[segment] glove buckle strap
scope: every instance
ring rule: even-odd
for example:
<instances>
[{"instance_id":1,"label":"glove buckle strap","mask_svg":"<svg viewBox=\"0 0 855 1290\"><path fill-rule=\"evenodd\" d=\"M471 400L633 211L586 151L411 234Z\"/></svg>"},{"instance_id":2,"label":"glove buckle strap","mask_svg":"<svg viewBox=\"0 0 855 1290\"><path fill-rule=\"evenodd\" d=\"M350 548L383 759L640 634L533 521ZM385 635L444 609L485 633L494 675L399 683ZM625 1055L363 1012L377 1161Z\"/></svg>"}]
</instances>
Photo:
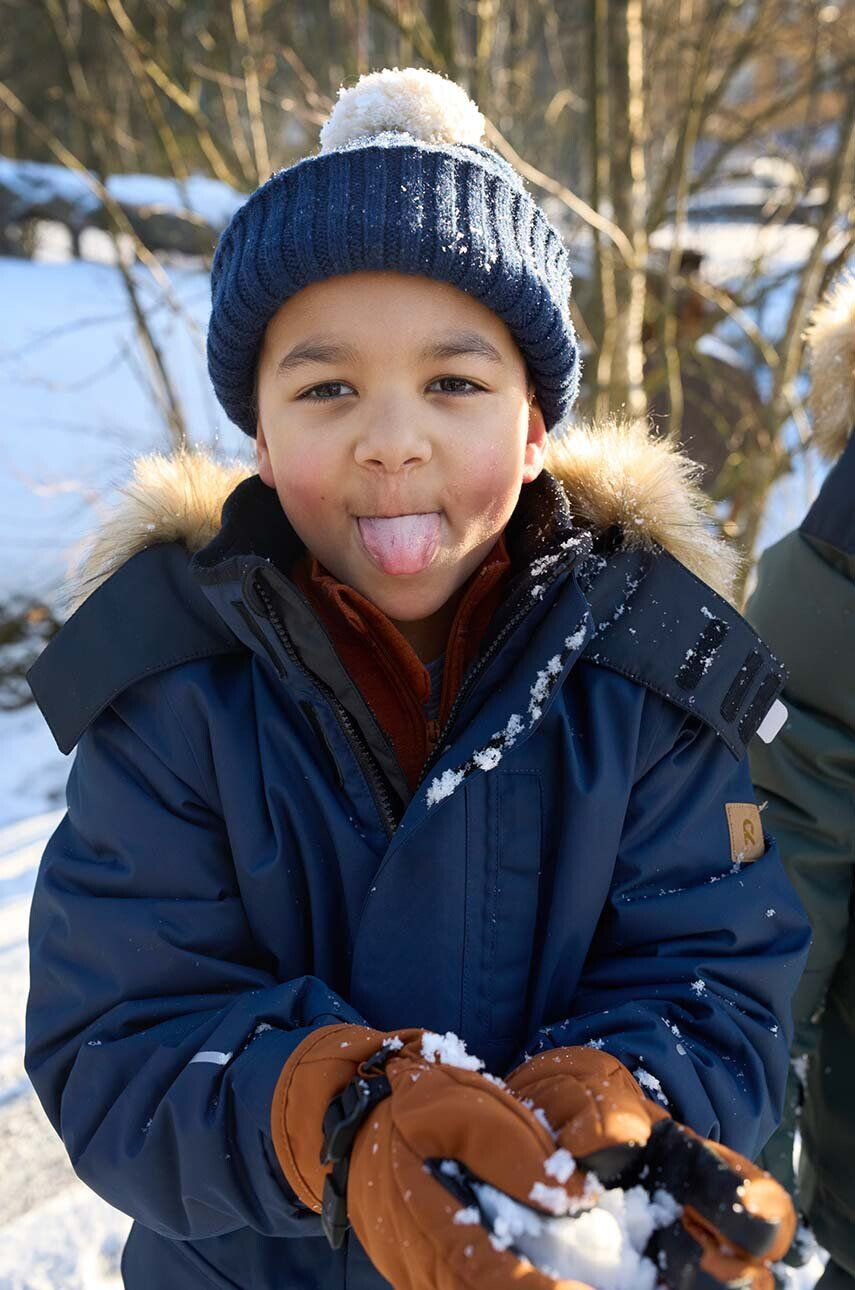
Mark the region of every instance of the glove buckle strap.
<instances>
[{"instance_id":1,"label":"glove buckle strap","mask_svg":"<svg viewBox=\"0 0 855 1290\"><path fill-rule=\"evenodd\" d=\"M332 1249L340 1248L350 1225L347 1216L347 1185L351 1148L358 1129L376 1104L391 1093L391 1086L382 1069L394 1049L386 1045L361 1064L364 1071L378 1072L369 1077L359 1074L355 1075L342 1091L332 1098L323 1119L323 1144L320 1158L322 1164L333 1163L333 1169L325 1177L322 1211L322 1228Z\"/></svg>"}]
</instances>

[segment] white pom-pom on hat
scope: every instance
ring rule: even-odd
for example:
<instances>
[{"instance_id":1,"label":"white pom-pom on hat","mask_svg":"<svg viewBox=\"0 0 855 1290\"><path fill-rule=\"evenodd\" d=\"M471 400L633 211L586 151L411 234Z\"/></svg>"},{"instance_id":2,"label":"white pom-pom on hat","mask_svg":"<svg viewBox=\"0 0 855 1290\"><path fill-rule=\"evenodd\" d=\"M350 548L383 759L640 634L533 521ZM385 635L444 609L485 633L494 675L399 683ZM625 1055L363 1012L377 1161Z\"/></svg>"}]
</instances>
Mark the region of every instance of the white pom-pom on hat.
<instances>
[{"instance_id":1,"label":"white pom-pom on hat","mask_svg":"<svg viewBox=\"0 0 855 1290\"><path fill-rule=\"evenodd\" d=\"M459 84L435 72L415 67L400 69L396 67L362 75L353 87L339 89L337 102L320 133L321 154L388 131L404 132L423 142L435 144L480 144L484 131L484 116Z\"/></svg>"}]
</instances>

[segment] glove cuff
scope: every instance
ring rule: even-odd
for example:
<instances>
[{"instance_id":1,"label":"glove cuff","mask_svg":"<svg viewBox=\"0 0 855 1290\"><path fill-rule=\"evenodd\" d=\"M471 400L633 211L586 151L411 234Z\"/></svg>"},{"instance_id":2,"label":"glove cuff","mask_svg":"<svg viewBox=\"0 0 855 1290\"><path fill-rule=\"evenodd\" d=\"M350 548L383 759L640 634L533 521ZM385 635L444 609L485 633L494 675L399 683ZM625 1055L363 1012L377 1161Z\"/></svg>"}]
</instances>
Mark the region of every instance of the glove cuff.
<instances>
[{"instance_id":1,"label":"glove cuff","mask_svg":"<svg viewBox=\"0 0 855 1290\"><path fill-rule=\"evenodd\" d=\"M306 1037L291 1054L283 1067L275 1088L271 1109L271 1136L278 1161L289 1184L303 1204L317 1213L321 1213L324 1178L330 1167L321 1163L323 1140L323 1118L331 1100L342 1091L357 1072L360 1063L378 1050L386 1036L385 1032L349 1023L321 1026Z\"/></svg>"}]
</instances>

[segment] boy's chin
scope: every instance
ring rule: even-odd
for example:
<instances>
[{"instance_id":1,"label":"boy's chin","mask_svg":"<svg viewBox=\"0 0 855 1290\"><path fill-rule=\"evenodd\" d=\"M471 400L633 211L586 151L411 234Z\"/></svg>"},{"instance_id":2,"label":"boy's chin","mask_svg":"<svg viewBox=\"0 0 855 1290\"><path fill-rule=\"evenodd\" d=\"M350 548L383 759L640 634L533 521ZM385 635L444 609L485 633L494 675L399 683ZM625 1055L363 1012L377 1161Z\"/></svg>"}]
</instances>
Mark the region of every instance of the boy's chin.
<instances>
[{"instance_id":1,"label":"boy's chin","mask_svg":"<svg viewBox=\"0 0 855 1290\"><path fill-rule=\"evenodd\" d=\"M454 593L455 588L446 592L442 588L433 589L429 595L424 587L415 587L416 582L425 582L429 575L427 570L420 574L391 577L379 574L369 587L357 588L393 621L405 623L416 623L431 618L443 608ZM399 585L405 580L410 583L409 588ZM384 582L396 584L391 587L380 585Z\"/></svg>"}]
</instances>

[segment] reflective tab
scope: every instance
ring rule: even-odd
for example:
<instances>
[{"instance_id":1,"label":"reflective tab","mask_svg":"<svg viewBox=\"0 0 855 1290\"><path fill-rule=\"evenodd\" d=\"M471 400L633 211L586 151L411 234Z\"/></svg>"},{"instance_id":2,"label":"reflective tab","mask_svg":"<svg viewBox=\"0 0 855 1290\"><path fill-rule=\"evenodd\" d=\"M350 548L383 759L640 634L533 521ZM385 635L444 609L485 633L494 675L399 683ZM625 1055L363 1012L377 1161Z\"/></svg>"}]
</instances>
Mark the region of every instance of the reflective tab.
<instances>
[{"instance_id":1,"label":"reflective tab","mask_svg":"<svg viewBox=\"0 0 855 1290\"><path fill-rule=\"evenodd\" d=\"M189 1064L196 1062L205 1063L210 1063L218 1065L225 1065L232 1056L232 1052L211 1051L207 1050L199 1052L192 1057Z\"/></svg>"},{"instance_id":2,"label":"reflective tab","mask_svg":"<svg viewBox=\"0 0 855 1290\"><path fill-rule=\"evenodd\" d=\"M762 720L766 716L773 706L775 698L782 687L782 678L775 672L769 672L762 681L752 701L744 713L739 723L739 734L746 746L756 732Z\"/></svg>"},{"instance_id":3,"label":"reflective tab","mask_svg":"<svg viewBox=\"0 0 855 1290\"><path fill-rule=\"evenodd\" d=\"M783 726L788 716L788 708L777 698L758 727L756 734L766 743L771 743Z\"/></svg>"}]
</instances>

